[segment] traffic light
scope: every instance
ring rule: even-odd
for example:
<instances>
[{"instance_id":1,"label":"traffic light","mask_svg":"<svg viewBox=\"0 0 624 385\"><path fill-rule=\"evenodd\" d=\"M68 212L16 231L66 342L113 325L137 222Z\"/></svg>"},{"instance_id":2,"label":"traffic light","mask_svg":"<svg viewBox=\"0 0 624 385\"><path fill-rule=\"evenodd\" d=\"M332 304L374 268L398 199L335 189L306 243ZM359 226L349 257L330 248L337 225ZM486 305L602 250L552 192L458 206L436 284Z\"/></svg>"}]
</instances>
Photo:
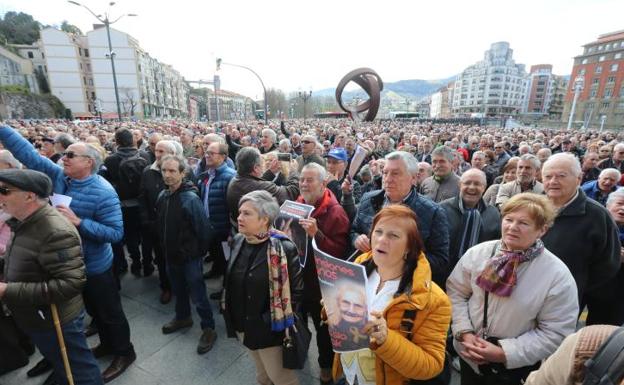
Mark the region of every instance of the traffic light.
<instances>
[{"instance_id":1,"label":"traffic light","mask_svg":"<svg viewBox=\"0 0 624 385\"><path fill-rule=\"evenodd\" d=\"M221 58L217 58L216 61L216 70L219 71L220 69L221 64L222 60Z\"/></svg>"}]
</instances>

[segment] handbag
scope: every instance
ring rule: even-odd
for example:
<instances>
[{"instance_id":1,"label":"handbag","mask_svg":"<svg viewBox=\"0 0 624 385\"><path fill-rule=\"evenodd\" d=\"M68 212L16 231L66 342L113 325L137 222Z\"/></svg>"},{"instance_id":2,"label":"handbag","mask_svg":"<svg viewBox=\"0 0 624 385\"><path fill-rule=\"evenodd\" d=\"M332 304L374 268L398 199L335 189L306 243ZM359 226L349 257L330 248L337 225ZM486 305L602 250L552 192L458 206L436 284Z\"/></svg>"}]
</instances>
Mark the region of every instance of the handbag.
<instances>
[{"instance_id":1,"label":"handbag","mask_svg":"<svg viewBox=\"0 0 624 385\"><path fill-rule=\"evenodd\" d=\"M282 345L283 368L288 369L303 369L307 355L311 339L311 333L307 326L299 316L295 312L295 321L294 325L286 329Z\"/></svg>"}]
</instances>

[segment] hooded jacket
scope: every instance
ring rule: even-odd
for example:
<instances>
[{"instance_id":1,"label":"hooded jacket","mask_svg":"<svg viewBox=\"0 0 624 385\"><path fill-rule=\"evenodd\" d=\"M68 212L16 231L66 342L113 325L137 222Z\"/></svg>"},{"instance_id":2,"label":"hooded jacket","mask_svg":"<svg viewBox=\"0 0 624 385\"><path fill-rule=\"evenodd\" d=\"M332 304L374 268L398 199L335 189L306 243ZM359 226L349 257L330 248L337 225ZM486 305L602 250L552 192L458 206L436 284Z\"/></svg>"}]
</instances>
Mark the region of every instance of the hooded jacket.
<instances>
[{"instance_id":1,"label":"hooded jacket","mask_svg":"<svg viewBox=\"0 0 624 385\"><path fill-rule=\"evenodd\" d=\"M159 195L156 205L158 238L162 245L165 258L168 263L177 264L182 264L191 259L202 257L208 249L209 228L206 216L195 186L189 181L184 181L178 189L172 192L168 189L163 190Z\"/></svg>"},{"instance_id":2,"label":"hooded jacket","mask_svg":"<svg viewBox=\"0 0 624 385\"><path fill-rule=\"evenodd\" d=\"M197 185L199 189L199 194L204 204L206 195L208 194L209 215L208 219L212 230L215 236L221 235L226 237L230 230L229 212L227 202L227 190L230 182L236 174L235 170L231 168L225 162L215 169L216 174L209 186L208 191L206 191L206 184L209 179L209 169L198 175Z\"/></svg>"},{"instance_id":3,"label":"hooded jacket","mask_svg":"<svg viewBox=\"0 0 624 385\"><path fill-rule=\"evenodd\" d=\"M381 346L371 342L370 348L375 354L375 384L400 385L407 383L410 379L419 380L428 380L438 375L444 367L446 338L451 316L451 306L448 297L431 279L431 272L429 264L425 256L422 252L418 258L417 266L413 274L411 287L409 293L403 293L395 297L386 307L383 312L388 328L388 335L385 342ZM411 330L411 341L406 338L407 332L400 329L405 310L415 310L416 314ZM340 358L340 354L334 354L333 374L334 378L340 377L342 370ZM356 263L366 265L372 261L372 253L368 252L358 257Z\"/></svg>"}]
</instances>

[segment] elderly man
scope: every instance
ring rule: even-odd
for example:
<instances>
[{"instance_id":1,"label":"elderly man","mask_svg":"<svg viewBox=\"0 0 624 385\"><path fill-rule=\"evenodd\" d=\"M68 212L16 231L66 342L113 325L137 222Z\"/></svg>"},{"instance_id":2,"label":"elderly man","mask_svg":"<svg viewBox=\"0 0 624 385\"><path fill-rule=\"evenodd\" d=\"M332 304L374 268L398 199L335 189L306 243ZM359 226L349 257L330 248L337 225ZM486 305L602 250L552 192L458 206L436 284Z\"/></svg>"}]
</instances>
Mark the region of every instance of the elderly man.
<instances>
[{"instance_id":1,"label":"elderly man","mask_svg":"<svg viewBox=\"0 0 624 385\"><path fill-rule=\"evenodd\" d=\"M202 140L202 144L204 155L197 166L193 171L194 175L193 179L197 181L198 176L207 171L208 154L208 149L211 144L216 143L224 145L227 145L227 140L221 136L215 133L211 133L205 135ZM225 161L227 166L233 169L235 168L234 162L229 157L229 146L228 148L228 156L226 156Z\"/></svg>"},{"instance_id":2,"label":"elderly man","mask_svg":"<svg viewBox=\"0 0 624 385\"><path fill-rule=\"evenodd\" d=\"M18 325L31 338L42 354L53 366L54 372L46 382L65 384L65 370L61 355L50 305L56 307L75 384L103 384L97 363L87 343L83 330L82 318L83 306L81 295L86 279L78 230L61 214L47 203L52 190L52 184L48 176L40 172L31 170L1 170L0 175L0 205L5 213L11 215L15 220L13 241L6 256L4 283L0 280L0 299L9 309Z\"/></svg>"},{"instance_id":3,"label":"elderly man","mask_svg":"<svg viewBox=\"0 0 624 385\"><path fill-rule=\"evenodd\" d=\"M277 139L277 134L273 129L269 128L264 128L261 132L262 137L261 137L259 149L261 154L265 154L269 152L276 151L277 149L276 145Z\"/></svg>"},{"instance_id":4,"label":"elderly man","mask_svg":"<svg viewBox=\"0 0 624 385\"><path fill-rule=\"evenodd\" d=\"M297 171L291 168L288 180L284 186L278 186L274 183L270 181L262 179L264 172L264 165L259 150L250 146L240 149L236 157L237 174L231 181L228 187L227 194L227 203L230 214L230 221L233 226L237 226L238 208L238 204L241 197L247 193L256 190L263 190L267 191L273 195L280 205L286 200L294 200L299 196L298 176Z\"/></svg>"},{"instance_id":5,"label":"elderly man","mask_svg":"<svg viewBox=\"0 0 624 385\"><path fill-rule=\"evenodd\" d=\"M552 154L552 150L549 148L540 148L536 153L536 157L537 155L539 162L540 160L540 164L544 164Z\"/></svg>"},{"instance_id":6,"label":"elderly man","mask_svg":"<svg viewBox=\"0 0 624 385\"><path fill-rule=\"evenodd\" d=\"M448 264L449 239L447 218L443 209L436 203L422 196L415 190L414 185L418 168L418 162L411 154L401 151L396 151L387 155L382 178L382 190L373 191L363 196L354 221L351 228L351 239L355 247L362 252L370 251L370 240L368 236L370 232L374 216L382 208L390 204L405 204L413 210L418 219L418 227L426 249L429 262L432 268L433 278L438 285L443 286Z\"/></svg>"},{"instance_id":7,"label":"elderly man","mask_svg":"<svg viewBox=\"0 0 624 385\"><path fill-rule=\"evenodd\" d=\"M624 143L619 143L614 146L612 156L605 159L600 162L597 166L599 169L614 168L618 169L620 172L624 172Z\"/></svg>"},{"instance_id":8,"label":"elderly man","mask_svg":"<svg viewBox=\"0 0 624 385\"><path fill-rule=\"evenodd\" d=\"M421 185L424 180L432 176L433 172L431 164L430 164L426 162L418 162L418 170L416 180L414 186L419 190Z\"/></svg>"},{"instance_id":9,"label":"elderly man","mask_svg":"<svg viewBox=\"0 0 624 385\"><path fill-rule=\"evenodd\" d=\"M315 262L312 251L311 242L313 238L321 250L337 258L345 258L349 229L349 220L345 211L340 205L331 191L326 186L327 171L320 165L316 163L311 163L303 167L299 181L301 195L296 201L316 207L308 220L303 218L299 221L310 239L306 258L302 259L305 293L304 291L303 313L312 317L315 328L317 332L316 337L319 354L318 361L321 370L320 381L326 383L331 381L331 369L333 357L332 345L327 326L321 322L321 295Z\"/></svg>"},{"instance_id":10,"label":"elderly man","mask_svg":"<svg viewBox=\"0 0 624 385\"><path fill-rule=\"evenodd\" d=\"M580 164L577 158L567 152L553 155L544 165L542 171L545 193L558 210L558 214L553 225L542 238L546 248L558 257L567 265L576 281L581 309L587 304L589 312L587 320L588 324L602 323L609 320L610 310L600 305L601 292L596 288L613 278L620 268L620 244L616 225L605 208L587 196L579 187L582 175Z\"/></svg>"},{"instance_id":11,"label":"elderly man","mask_svg":"<svg viewBox=\"0 0 624 385\"><path fill-rule=\"evenodd\" d=\"M97 359L106 355L114 355L112 363L103 373L104 382L109 382L123 373L137 357L130 341L130 328L122 307L116 279L112 271L112 263L113 257L111 243L118 242L123 238L123 224L119 199L113 187L103 178L96 174L101 164L100 153L94 148L84 143L74 143L67 148L62 159L64 166L63 168L40 156L28 141L10 127L3 125L0 129L0 140L9 151L28 168L46 173L53 180L54 192L72 197L70 206L57 206L57 210L69 220L78 230L81 237L83 254L86 267L87 280L83 293L87 312L94 318L100 337L100 345L93 350Z\"/></svg>"},{"instance_id":12,"label":"elderly man","mask_svg":"<svg viewBox=\"0 0 624 385\"><path fill-rule=\"evenodd\" d=\"M456 196L459 192L459 177L452 171L452 165L455 158L455 152L450 148L446 146L442 146L433 150L431 155L433 175L427 178L421 183L420 190L421 193L435 202L439 202Z\"/></svg>"},{"instance_id":13,"label":"elderly man","mask_svg":"<svg viewBox=\"0 0 624 385\"><path fill-rule=\"evenodd\" d=\"M300 172L305 165L312 162L325 166L325 160L316 154L315 150L317 143L316 137L310 134L303 134L301 141L301 156L297 157L296 161L297 161L298 172Z\"/></svg>"},{"instance_id":14,"label":"elderly man","mask_svg":"<svg viewBox=\"0 0 624 385\"><path fill-rule=\"evenodd\" d=\"M489 186L493 183L495 176L491 171L491 169L485 167L487 164L486 159L486 155L483 151L475 151L472 155L471 163L471 167L482 171L486 174L487 186Z\"/></svg>"},{"instance_id":15,"label":"elderly man","mask_svg":"<svg viewBox=\"0 0 624 385\"><path fill-rule=\"evenodd\" d=\"M144 150L150 164L154 163L156 159L155 152L156 144L163 139L161 134L159 133L154 133L149 136L148 140L148 144Z\"/></svg>"},{"instance_id":16,"label":"elderly man","mask_svg":"<svg viewBox=\"0 0 624 385\"><path fill-rule=\"evenodd\" d=\"M170 141L161 140L155 146L155 160L151 165L147 166L143 172L139 196L139 204L140 220L142 232L142 252L145 259L152 259L152 251L154 255L154 261L158 269L159 279L161 292L160 301L163 305L169 303L171 299L171 286L167 275L165 262L162 247L156 229L156 204L158 196L165 186L160 169L160 164L163 157L167 155L174 155L176 150L174 144Z\"/></svg>"},{"instance_id":17,"label":"elderly man","mask_svg":"<svg viewBox=\"0 0 624 385\"><path fill-rule=\"evenodd\" d=\"M197 348L197 354L204 354L211 350L217 337L212 310L206 293L206 289L202 274L202 258L207 249L207 239L209 235L209 224L203 211L201 201L192 182L185 180L187 165L183 157L167 155L161 159L161 171L167 188L159 194L156 208L157 218L157 230L163 246L168 272L176 299L175 318L161 327L163 334L169 334L192 326L190 299L195 304L197 312L201 320L202 333Z\"/></svg>"},{"instance_id":18,"label":"elderly man","mask_svg":"<svg viewBox=\"0 0 624 385\"><path fill-rule=\"evenodd\" d=\"M593 199L605 207L609 194L616 190L622 174L616 168L606 168L601 171L597 180L587 182L581 186L581 188L589 198Z\"/></svg>"},{"instance_id":19,"label":"elderly man","mask_svg":"<svg viewBox=\"0 0 624 385\"><path fill-rule=\"evenodd\" d=\"M594 152L588 152L583 156L582 165L582 171L583 175L581 185L583 185L590 181L597 180L601 170L597 166L600 159L598 153Z\"/></svg>"},{"instance_id":20,"label":"elderly man","mask_svg":"<svg viewBox=\"0 0 624 385\"><path fill-rule=\"evenodd\" d=\"M494 150L496 158L493 164L494 167L498 170L502 170L504 166L510 158L510 156L505 150L505 143L503 142L497 142L494 146Z\"/></svg>"},{"instance_id":21,"label":"elderly man","mask_svg":"<svg viewBox=\"0 0 624 385\"><path fill-rule=\"evenodd\" d=\"M205 212L210 226L210 238L208 244L208 251L213 261L212 269L203 276L206 278L215 278L224 274L226 266L226 262L221 243L227 240L230 233L229 213L227 202L227 190L230 182L236 174L235 170L229 167L225 161L228 157L229 152L227 144L220 142L213 142L205 149L205 171L197 177L197 183Z\"/></svg>"},{"instance_id":22,"label":"elderly man","mask_svg":"<svg viewBox=\"0 0 624 385\"><path fill-rule=\"evenodd\" d=\"M180 142L183 148L183 155L186 157L192 157L194 154L194 149L193 142L194 134L192 130L188 129L183 129L180 135Z\"/></svg>"},{"instance_id":23,"label":"elderly man","mask_svg":"<svg viewBox=\"0 0 624 385\"><path fill-rule=\"evenodd\" d=\"M447 273L448 277L458 261L468 249L479 243L500 238L501 231L500 214L496 208L485 204L482 198L486 188L486 174L475 167L463 173L460 179L460 195L446 200L439 204L445 210L448 221L450 241L449 251L449 261Z\"/></svg>"},{"instance_id":24,"label":"elderly man","mask_svg":"<svg viewBox=\"0 0 624 385\"><path fill-rule=\"evenodd\" d=\"M521 156L518 162L515 181L505 183L500 186L496 199L496 206L499 208L513 196L525 192L530 192L538 194L542 194L544 190L543 184L536 180L536 176L540 169L540 163L536 156L530 154L526 154Z\"/></svg>"},{"instance_id":25,"label":"elderly man","mask_svg":"<svg viewBox=\"0 0 624 385\"><path fill-rule=\"evenodd\" d=\"M330 150L325 156L327 162L328 180L327 188L333 192L337 199L343 206L352 219L355 215L355 206L360 202L361 194L361 186L358 181L348 179L345 173L348 165L348 155L344 148L338 147Z\"/></svg>"}]
</instances>

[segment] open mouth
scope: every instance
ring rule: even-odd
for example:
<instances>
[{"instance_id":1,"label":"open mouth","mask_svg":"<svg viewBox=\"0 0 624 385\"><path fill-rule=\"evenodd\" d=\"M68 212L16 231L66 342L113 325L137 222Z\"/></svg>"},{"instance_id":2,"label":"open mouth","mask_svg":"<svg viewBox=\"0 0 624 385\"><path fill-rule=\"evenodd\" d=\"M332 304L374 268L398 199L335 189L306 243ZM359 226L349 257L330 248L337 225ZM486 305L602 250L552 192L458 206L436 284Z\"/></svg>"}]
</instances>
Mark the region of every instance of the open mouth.
<instances>
[{"instance_id":1,"label":"open mouth","mask_svg":"<svg viewBox=\"0 0 624 385\"><path fill-rule=\"evenodd\" d=\"M385 255L387 254L387 252L381 249L376 249L375 251L380 254Z\"/></svg>"}]
</instances>

